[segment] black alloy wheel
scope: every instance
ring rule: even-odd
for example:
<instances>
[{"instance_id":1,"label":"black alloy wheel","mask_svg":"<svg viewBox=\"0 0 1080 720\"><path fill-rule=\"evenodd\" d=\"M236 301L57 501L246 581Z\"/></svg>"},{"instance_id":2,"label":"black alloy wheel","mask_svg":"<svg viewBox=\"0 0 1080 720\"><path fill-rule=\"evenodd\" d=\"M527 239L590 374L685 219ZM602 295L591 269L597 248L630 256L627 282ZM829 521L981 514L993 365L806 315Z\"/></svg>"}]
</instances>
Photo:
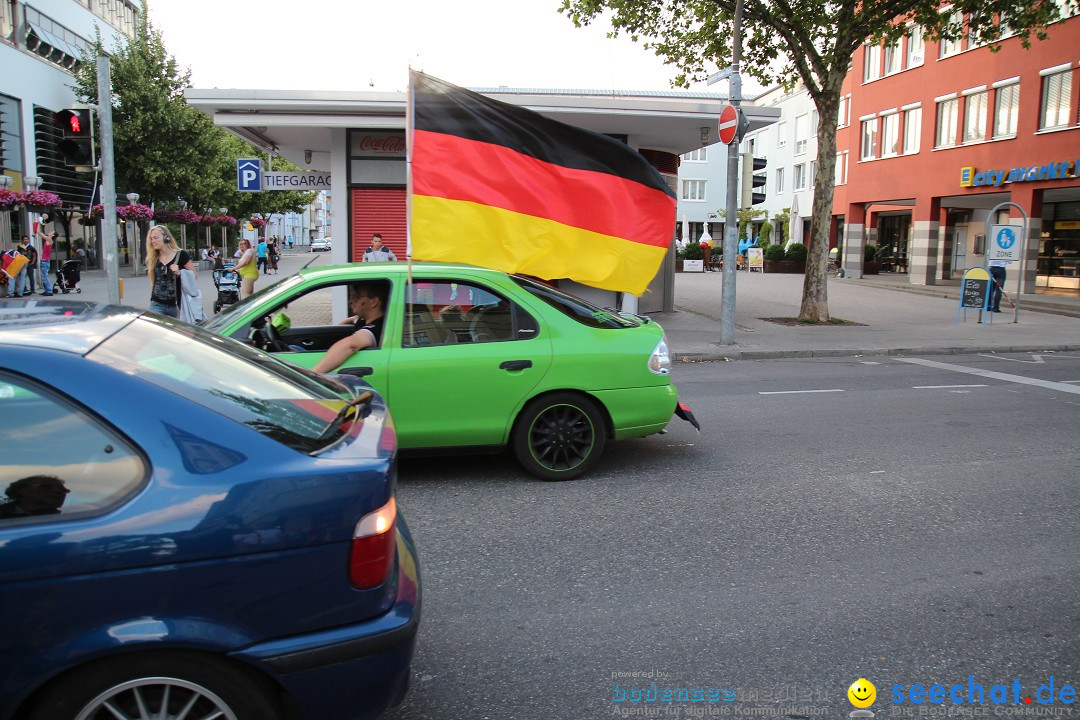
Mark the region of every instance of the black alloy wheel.
<instances>
[{"instance_id":1,"label":"black alloy wheel","mask_svg":"<svg viewBox=\"0 0 1080 720\"><path fill-rule=\"evenodd\" d=\"M583 396L567 392L546 395L530 403L519 416L512 439L515 456L526 470L542 480L555 481L574 479L588 470L602 453L606 438L603 417L593 401Z\"/></svg>"}]
</instances>

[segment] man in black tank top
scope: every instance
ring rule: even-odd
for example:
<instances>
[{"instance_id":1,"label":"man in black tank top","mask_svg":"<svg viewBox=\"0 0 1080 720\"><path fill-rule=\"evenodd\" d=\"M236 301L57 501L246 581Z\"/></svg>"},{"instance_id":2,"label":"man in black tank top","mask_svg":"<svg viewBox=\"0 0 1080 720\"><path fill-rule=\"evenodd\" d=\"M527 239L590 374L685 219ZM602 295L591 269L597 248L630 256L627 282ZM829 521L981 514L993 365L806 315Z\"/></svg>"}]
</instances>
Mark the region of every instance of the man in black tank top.
<instances>
[{"instance_id":1,"label":"man in black tank top","mask_svg":"<svg viewBox=\"0 0 1080 720\"><path fill-rule=\"evenodd\" d=\"M370 348L378 348L381 339L387 295L387 289L385 283L360 281L349 285L349 309L354 314L343 322L354 325L353 333L333 344L327 351L322 360L313 368L315 372L325 373L334 371L356 352Z\"/></svg>"}]
</instances>

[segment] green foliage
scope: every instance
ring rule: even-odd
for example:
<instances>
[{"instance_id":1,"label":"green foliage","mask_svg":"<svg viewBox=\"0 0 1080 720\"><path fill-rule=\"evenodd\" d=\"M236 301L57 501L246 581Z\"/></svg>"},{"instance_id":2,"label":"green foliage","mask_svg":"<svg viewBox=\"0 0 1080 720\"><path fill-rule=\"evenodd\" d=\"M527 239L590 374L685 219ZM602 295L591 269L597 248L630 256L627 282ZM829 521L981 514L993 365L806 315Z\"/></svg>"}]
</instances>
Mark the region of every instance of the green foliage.
<instances>
[{"instance_id":1,"label":"green foliage","mask_svg":"<svg viewBox=\"0 0 1080 720\"><path fill-rule=\"evenodd\" d=\"M877 260L878 254L878 246L867 243L864 247L864 262L873 262Z\"/></svg>"},{"instance_id":2,"label":"green foliage","mask_svg":"<svg viewBox=\"0 0 1080 720\"><path fill-rule=\"evenodd\" d=\"M188 209L200 214L217 214L222 207L242 221L252 216L300 210L315 197L311 192L281 191L242 193L235 188L236 159L255 155L256 149L212 123L211 119L186 103L182 94L190 85L190 71L181 68L165 47L161 34L142 13L135 37L125 44L119 42L110 55L110 77L113 100L113 137L117 193L138 192L141 203L154 204L159 208L177 208L180 197L189 203ZM100 32L85 52L75 78L74 91L84 102L97 103L97 56L105 53ZM274 160L274 170L293 171L299 169L283 160Z\"/></svg>"},{"instance_id":3,"label":"green foliage","mask_svg":"<svg viewBox=\"0 0 1080 720\"><path fill-rule=\"evenodd\" d=\"M843 82L855 52L865 42L893 42L909 32L909 23L923 28L927 43L966 36L972 45L987 44L993 51L1004 30L1019 37L1026 48L1033 37L1045 39L1047 25L1063 15L1058 2L1019 3L1014 0L956 0L944 14L940 0L910 0L890 5L859 0L838 0L832 3L791 3L784 0L759 0L742 4L741 70L767 86L778 82L791 89L800 81L813 99L819 114L817 164L820 176L832 179L835 170L838 111ZM561 0L560 10L579 28L601 17L611 23L611 36L628 35L674 67L673 85L687 87L691 81L704 81L713 70L731 65L736 0ZM833 199L832 181L816 186L812 214L812 246L817 256L825 256ZM823 321L828 320L824 263L814 263L808 270L800 316ZM951 21L956 12L968 20L962 26ZM786 220L780 238L789 238ZM1077 0L1069 0L1068 5L1075 8Z\"/></svg>"},{"instance_id":4,"label":"green foliage","mask_svg":"<svg viewBox=\"0 0 1080 720\"><path fill-rule=\"evenodd\" d=\"M689 260L702 260L704 256L699 243L691 241L684 247L684 259Z\"/></svg>"},{"instance_id":5,"label":"green foliage","mask_svg":"<svg viewBox=\"0 0 1080 720\"><path fill-rule=\"evenodd\" d=\"M773 227L769 220L765 219L760 226L759 235L759 245L765 246L770 243L773 231Z\"/></svg>"},{"instance_id":6,"label":"green foliage","mask_svg":"<svg viewBox=\"0 0 1080 720\"><path fill-rule=\"evenodd\" d=\"M784 256L784 259L788 261L799 262L805 262L808 252L807 248L804 244L794 243L787 246Z\"/></svg>"},{"instance_id":7,"label":"green foliage","mask_svg":"<svg viewBox=\"0 0 1080 720\"><path fill-rule=\"evenodd\" d=\"M763 260L776 261L785 260L785 249L783 244L773 244L764 248L763 255Z\"/></svg>"}]
</instances>

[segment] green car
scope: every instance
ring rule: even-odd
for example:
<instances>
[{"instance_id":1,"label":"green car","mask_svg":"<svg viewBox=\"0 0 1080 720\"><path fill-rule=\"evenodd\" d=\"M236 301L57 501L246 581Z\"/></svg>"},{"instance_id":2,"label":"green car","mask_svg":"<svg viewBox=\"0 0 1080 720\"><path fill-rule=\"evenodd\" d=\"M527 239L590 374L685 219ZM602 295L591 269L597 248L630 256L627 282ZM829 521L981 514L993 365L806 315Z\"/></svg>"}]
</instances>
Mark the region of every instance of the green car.
<instances>
[{"instance_id":1,"label":"green car","mask_svg":"<svg viewBox=\"0 0 1080 720\"><path fill-rule=\"evenodd\" d=\"M669 379L670 357L662 328L647 318L605 309L533 279L466 265L422 263L389 262L310 267L235 304L206 324L210 330L266 349L295 364L313 369L334 343L353 334L358 326L339 322L348 315L348 285L361 280L385 293L385 313L378 347L355 351L336 372L362 376L384 396L394 418L400 449L498 448L510 446L525 469L544 480L567 480L582 474L600 458L606 441L645 436L663 431L679 405L677 391Z\"/></svg>"}]
</instances>

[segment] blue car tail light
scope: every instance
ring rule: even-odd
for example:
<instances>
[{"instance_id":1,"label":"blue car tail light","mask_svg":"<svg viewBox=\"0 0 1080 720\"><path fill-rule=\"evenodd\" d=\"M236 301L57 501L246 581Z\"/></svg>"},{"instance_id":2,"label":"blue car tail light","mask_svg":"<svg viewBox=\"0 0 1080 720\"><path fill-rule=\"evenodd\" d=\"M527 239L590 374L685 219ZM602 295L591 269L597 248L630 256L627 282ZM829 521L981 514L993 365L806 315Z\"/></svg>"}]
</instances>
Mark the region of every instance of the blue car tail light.
<instances>
[{"instance_id":1,"label":"blue car tail light","mask_svg":"<svg viewBox=\"0 0 1080 720\"><path fill-rule=\"evenodd\" d=\"M393 565L396 536L396 500L392 497L385 505L363 516L356 526L351 547L349 565L349 575L351 584L358 589L370 589L382 584L388 576Z\"/></svg>"}]
</instances>

